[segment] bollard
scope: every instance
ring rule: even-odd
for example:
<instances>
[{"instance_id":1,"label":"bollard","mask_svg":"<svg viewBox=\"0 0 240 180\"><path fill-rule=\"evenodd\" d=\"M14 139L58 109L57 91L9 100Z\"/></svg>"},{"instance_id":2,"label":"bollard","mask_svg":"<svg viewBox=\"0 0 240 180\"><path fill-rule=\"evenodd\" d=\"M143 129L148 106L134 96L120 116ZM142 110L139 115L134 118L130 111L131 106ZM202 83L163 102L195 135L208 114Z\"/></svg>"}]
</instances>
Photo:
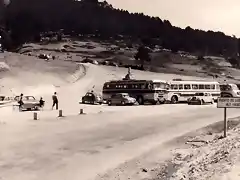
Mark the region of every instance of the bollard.
<instances>
[{"instance_id":1,"label":"bollard","mask_svg":"<svg viewBox=\"0 0 240 180\"><path fill-rule=\"evenodd\" d=\"M80 109L80 114L83 114L83 109Z\"/></svg>"},{"instance_id":2,"label":"bollard","mask_svg":"<svg viewBox=\"0 0 240 180\"><path fill-rule=\"evenodd\" d=\"M35 111L34 114L32 115L34 115L33 119L36 120L38 120L37 115L37 113Z\"/></svg>"},{"instance_id":3,"label":"bollard","mask_svg":"<svg viewBox=\"0 0 240 180\"><path fill-rule=\"evenodd\" d=\"M59 110L59 116L57 117L63 117L62 112L62 110Z\"/></svg>"}]
</instances>

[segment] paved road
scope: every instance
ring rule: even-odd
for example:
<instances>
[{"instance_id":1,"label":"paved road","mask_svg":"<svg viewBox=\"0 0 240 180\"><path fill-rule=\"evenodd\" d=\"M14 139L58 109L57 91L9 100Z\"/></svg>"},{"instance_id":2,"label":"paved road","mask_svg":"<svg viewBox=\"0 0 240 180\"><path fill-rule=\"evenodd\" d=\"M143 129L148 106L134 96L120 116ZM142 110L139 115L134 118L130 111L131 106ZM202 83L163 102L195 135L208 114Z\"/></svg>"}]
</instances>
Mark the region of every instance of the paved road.
<instances>
[{"instance_id":1,"label":"paved road","mask_svg":"<svg viewBox=\"0 0 240 180\"><path fill-rule=\"evenodd\" d=\"M46 118L36 121L17 119L18 123L0 124L0 177L3 179L17 180L21 179L26 180L71 180L83 180L94 179L98 174L103 173L107 170L116 167L120 164L139 156L143 153L160 145L164 142L170 140L187 132L200 128L217 121L223 119L223 110L212 106L162 105L164 106L157 106L117 107L102 107L103 113L96 113L80 116L70 116L62 119L50 118ZM228 114L230 118L240 114L237 109L230 109Z\"/></svg>"}]
</instances>

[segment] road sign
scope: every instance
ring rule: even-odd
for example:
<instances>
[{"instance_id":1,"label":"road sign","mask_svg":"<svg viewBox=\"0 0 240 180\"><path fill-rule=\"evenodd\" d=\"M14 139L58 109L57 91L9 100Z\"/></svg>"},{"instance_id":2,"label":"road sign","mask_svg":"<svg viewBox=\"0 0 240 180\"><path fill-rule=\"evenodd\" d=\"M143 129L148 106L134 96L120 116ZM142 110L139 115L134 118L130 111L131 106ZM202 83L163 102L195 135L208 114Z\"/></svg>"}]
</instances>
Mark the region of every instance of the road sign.
<instances>
[{"instance_id":1,"label":"road sign","mask_svg":"<svg viewBox=\"0 0 240 180\"><path fill-rule=\"evenodd\" d=\"M224 137L228 136L227 135L227 108L240 108L240 98L236 98L230 97L232 98L224 97L220 97L222 98L218 98L217 103L217 108L224 108Z\"/></svg>"},{"instance_id":2,"label":"road sign","mask_svg":"<svg viewBox=\"0 0 240 180\"><path fill-rule=\"evenodd\" d=\"M218 98L217 104L217 108L240 108L240 98L233 98L221 97L223 98Z\"/></svg>"}]
</instances>

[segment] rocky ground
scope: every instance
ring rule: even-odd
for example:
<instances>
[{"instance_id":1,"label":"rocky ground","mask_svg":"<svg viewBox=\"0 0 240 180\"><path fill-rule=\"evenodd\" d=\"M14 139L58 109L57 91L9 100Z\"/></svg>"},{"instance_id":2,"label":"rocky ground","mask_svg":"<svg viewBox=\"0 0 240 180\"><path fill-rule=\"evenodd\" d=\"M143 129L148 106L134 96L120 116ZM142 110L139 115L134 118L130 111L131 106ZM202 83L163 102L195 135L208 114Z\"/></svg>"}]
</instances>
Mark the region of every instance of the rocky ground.
<instances>
[{"instance_id":1,"label":"rocky ground","mask_svg":"<svg viewBox=\"0 0 240 180\"><path fill-rule=\"evenodd\" d=\"M200 135L189 137L185 137L185 142L188 146L184 148L180 148L172 150L173 158L167 162L169 163L164 164L162 169L160 169L159 173L156 177L157 179L182 180L217 180L226 178L230 180L236 180L240 178L240 172L235 171L238 166L240 160L240 156L239 152L240 148L240 126L238 125L239 121L239 117L237 121L231 121L228 123L229 127L229 130L226 138L223 138L222 129L223 124L218 123L211 126L209 126L213 128L204 128L204 131L199 134Z\"/></svg>"}]
</instances>

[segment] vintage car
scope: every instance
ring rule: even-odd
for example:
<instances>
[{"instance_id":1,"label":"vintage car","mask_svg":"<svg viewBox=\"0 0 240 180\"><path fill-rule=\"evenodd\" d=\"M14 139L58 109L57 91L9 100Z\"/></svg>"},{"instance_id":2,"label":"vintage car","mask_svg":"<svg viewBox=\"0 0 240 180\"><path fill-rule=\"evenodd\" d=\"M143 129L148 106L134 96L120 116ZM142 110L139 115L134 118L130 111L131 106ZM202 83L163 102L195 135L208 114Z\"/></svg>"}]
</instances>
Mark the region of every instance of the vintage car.
<instances>
[{"instance_id":1,"label":"vintage car","mask_svg":"<svg viewBox=\"0 0 240 180\"><path fill-rule=\"evenodd\" d=\"M197 93L192 97L188 99L188 103L189 105L193 104L202 105L208 103L214 104L212 103L214 103L214 99L210 93L207 93L203 92L201 93Z\"/></svg>"},{"instance_id":2,"label":"vintage car","mask_svg":"<svg viewBox=\"0 0 240 180\"><path fill-rule=\"evenodd\" d=\"M82 104L93 104L97 103L98 104L102 104L103 102L102 96L99 95L93 92L88 92L85 94L86 95L82 97Z\"/></svg>"},{"instance_id":3,"label":"vintage car","mask_svg":"<svg viewBox=\"0 0 240 180\"><path fill-rule=\"evenodd\" d=\"M23 105L20 108L20 110L39 110L40 106L39 100L35 100L37 99L33 96L23 96L22 101L23 101ZM19 104L20 96L17 96L13 99L15 100L15 104L13 105L18 106L19 106Z\"/></svg>"},{"instance_id":4,"label":"vintage car","mask_svg":"<svg viewBox=\"0 0 240 180\"><path fill-rule=\"evenodd\" d=\"M107 102L109 106L114 105L133 105L137 103L135 102L137 102L135 98L131 97L130 97L128 93L116 93L118 94L113 94Z\"/></svg>"},{"instance_id":5,"label":"vintage car","mask_svg":"<svg viewBox=\"0 0 240 180\"><path fill-rule=\"evenodd\" d=\"M0 96L0 105L3 105L11 103L13 100L13 98L8 96Z\"/></svg>"}]
</instances>

